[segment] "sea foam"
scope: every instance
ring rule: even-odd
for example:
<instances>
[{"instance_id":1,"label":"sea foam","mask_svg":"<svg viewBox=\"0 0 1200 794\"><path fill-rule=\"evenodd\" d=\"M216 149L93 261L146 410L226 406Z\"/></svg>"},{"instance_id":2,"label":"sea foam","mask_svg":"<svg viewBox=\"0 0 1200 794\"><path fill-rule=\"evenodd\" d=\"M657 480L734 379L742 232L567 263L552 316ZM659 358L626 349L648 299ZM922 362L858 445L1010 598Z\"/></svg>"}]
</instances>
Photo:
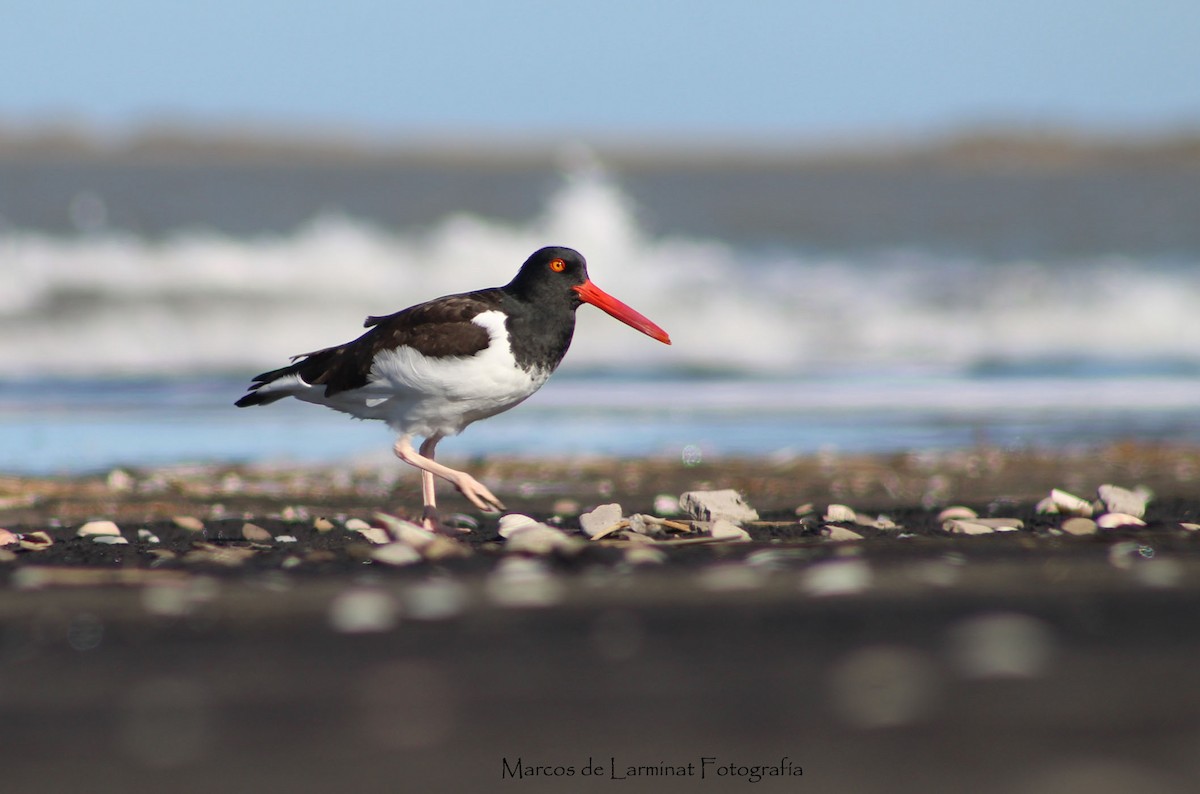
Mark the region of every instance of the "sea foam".
<instances>
[{"instance_id":1,"label":"sea foam","mask_svg":"<svg viewBox=\"0 0 1200 794\"><path fill-rule=\"evenodd\" d=\"M0 229L0 356L8 377L252 372L279 365L287 356L350 340L360 332L361 320L444 294L503 284L532 251L546 244L572 245L586 255L594 282L669 330L674 346L657 345L586 306L580 311L579 330L565 369L801 375L837 371L959 371L1009 362L1065 361L1174 362L1193 372L1200 367L1200 338L1193 312L1200 303L1200 270L1194 260L1148 261L1111 256L1069 261L989 261L909 249L840 255L798 250L748 251L716 239L650 235L640 221L640 210L594 162L570 170L538 216L518 224L458 213L420 230L387 230L344 215L326 214L285 235L237 237L201 230L177 231L156 240L104 228L66 238L10 227Z\"/></svg>"}]
</instances>

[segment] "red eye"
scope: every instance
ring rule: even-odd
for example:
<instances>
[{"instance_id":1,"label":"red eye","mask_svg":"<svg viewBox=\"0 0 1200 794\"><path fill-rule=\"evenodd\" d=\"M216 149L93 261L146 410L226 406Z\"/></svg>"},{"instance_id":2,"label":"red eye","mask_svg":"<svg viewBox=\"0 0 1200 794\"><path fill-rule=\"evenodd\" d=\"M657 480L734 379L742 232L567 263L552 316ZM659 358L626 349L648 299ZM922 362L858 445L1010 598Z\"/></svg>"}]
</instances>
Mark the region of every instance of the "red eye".
<instances>
[{"instance_id":1,"label":"red eye","mask_svg":"<svg viewBox=\"0 0 1200 794\"><path fill-rule=\"evenodd\" d=\"M549 267L552 271L562 273L566 268L566 263L561 259L556 259L550 260Z\"/></svg>"}]
</instances>

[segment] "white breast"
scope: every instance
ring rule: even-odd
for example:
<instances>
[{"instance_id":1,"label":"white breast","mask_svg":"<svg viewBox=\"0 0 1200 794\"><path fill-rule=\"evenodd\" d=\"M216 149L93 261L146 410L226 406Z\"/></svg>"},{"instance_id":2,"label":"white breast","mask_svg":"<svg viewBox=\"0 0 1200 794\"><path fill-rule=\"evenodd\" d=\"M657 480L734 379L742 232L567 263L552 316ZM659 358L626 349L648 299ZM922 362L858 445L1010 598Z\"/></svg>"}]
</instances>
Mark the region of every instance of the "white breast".
<instances>
[{"instance_id":1,"label":"white breast","mask_svg":"<svg viewBox=\"0 0 1200 794\"><path fill-rule=\"evenodd\" d=\"M511 352L504 313L489 310L471 320L486 329L489 337L489 346L473 356L448 358L427 357L407 346L379 353L374 360L367 386L316 400L314 395L295 395L363 418L384 420L398 432L426 436L434 434L455 435L472 422L507 410L533 394L549 377L550 371L526 371L518 366Z\"/></svg>"}]
</instances>

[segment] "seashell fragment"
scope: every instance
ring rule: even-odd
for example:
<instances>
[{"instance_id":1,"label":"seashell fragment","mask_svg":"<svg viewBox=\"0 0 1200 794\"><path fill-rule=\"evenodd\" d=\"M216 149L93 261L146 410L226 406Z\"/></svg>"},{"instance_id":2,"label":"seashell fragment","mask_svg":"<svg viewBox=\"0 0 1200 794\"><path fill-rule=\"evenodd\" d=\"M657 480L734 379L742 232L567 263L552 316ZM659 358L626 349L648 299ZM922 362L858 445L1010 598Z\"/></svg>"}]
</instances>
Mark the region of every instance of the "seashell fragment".
<instances>
[{"instance_id":1,"label":"seashell fragment","mask_svg":"<svg viewBox=\"0 0 1200 794\"><path fill-rule=\"evenodd\" d=\"M1115 512L1110 512L1100 516L1096 520L1099 527L1106 529L1129 526L1141 527L1147 525L1144 520L1136 516L1128 514Z\"/></svg>"},{"instance_id":2,"label":"seashell fragment","mask_svg":"<svg viewBox=\"0 0 1200 794\"><path fill-rule=\"evenodd\" d=\"M615 503L596 506L593 510L579 514L579 522L581 530L590 538L594 538L606 532L623 519L622 505Z\"/></svg>"},{"instance_id":3,"label":"seashell fragment","mask_svg":"<svg viewBox=\"0 0 1200 794\"><path fill-rule=\"evenodd\" d=\"M1089 517L1093 515L1094 510L1091 502L1061 489L1052 489L1050 498L1060 513Z\"/></svg>"},{"instance_id":4,"label":"seashell fragment","mask_svg":"<svg viewBox=\"0 0 1200 794\"><path fill-rule=\"evenodd\" d=\"M352 529L372 544L381 545L391 542L392 539L385 529L371 526L364 521L360 521L364 528L356 528ZM350 522L347 522L347 528L350 528Z\"/></svg>"},{"instance_id":5,"label":"seashell fragment","mask_svg":"<svg viewBox=\"0 0 1200 794\"><path fill-rule=\"evenodd\" d=\"M858 518L856 511L846 505L840 504L830 504L827 509L823 519L826 523L851 522L856 522Z\"/></svg>"},{"instance_id":6,"label":"seashell fragment","mask_svg":"<svg viewBox=\"0 0 1200 794\"><path fill-rule=\"evenodd\" d=\"M18 535L18 543L23 550L37 551L43 550L53 545L54 541L45 531L35 531Z\"/></svg>"},{"instance_id":7,"label":"seashell fragment","mask_svg":"<svg viewBox=\"0 0 1200 794\"><path fill-rule=\"evenodd\" d=\"M956 534L977 535L994 533L996 529L990 526L974 521L963 519L953 519L943 523L943 529L948 532Z\"/></svg>"},{"instance_id":8,"label":"seashell fragment","mask_svg":"<svg viewBox=\"0 0 1200 794\"><path fill-rule=\"evenodd\" d=\"M954 519L963 519L970 520L978 517L977 512L969 507L961 506L949 506L941 511L938 515L939 522L945 522Z\"/></svg>"},{"instance_id":9,"label":"seashell fragment","mask_svg":"<svg viewBox=\"0 0 1200 794\"><path fill-rule=\"evenodd\" d=\"M681 494L679 501L681 509L697 520L712 521L722 518L738 524L747 521L757 520L759 516L756 510L749 506L738 492L732 489L706 491L691 491Z\"/></svg>"},{"instance_id":10,"label":"seashell fragment","mask_svg":"<svg viewBox=\"0 0 1200 794\"><path fill-rule=\"evenodd\" d=\"M998 531L1012 531L1022 529L1024 525L1023 521L1016 518L998 517L996 518L981 518L971 519L970 522L990 527Z\"/></svg>"},{"instance_id":11,"label":"seashell fragment","mask_svg":"<svg viewBox=\"0 0 1200 794\"><path fill-rule=\"evenodd\" d=\"M514 513L503 515L499 520L499 532L500 536L507 539L511 537L513 533L521 529L538 525L536 520L526 515Z\"/></svg>"},{"instance_id":12,"label":"seashell fragment","mask_svg":"<svg viewBox=\"0 0 1200 794\"><path fill-rule=\"evenodd\" d=\"M1140 518L1144 517L1147 504L1146 494L1109 484L1099 486L1097 491L1099 498L1103 502L1109 513L1125 514Z\"/></svg>"},{"instance_id":13,"label":"seashell fragment","mask_svg":"<svg viewBox=\"0 0 1200 794\"><path fill-rule=\"evenodd\" d=\"M863 540L863 536L857 532L841 526L833 525L822 527L821 534L829 540L835 542L842 542Z\"/></svg>"},{"instance_id":14,"label":"seashell fragment","mask_svg":"<svg viewBox=\"0 0 1200 794\"><path fill-rule=\"evenodd\" d=\"M425 547L437 537L435 533L418 524L384 513L376 513L375 518L385 526L387 530L394 539L407 544L419 550Z\"/></svg>"},{"instance_id":15,"label":"seashell fragment","mask_svg":"<svg viewBox=\"0 0 1200 794\"><path fill-rule=\"evenodd\" d=\"M714 539L732 542L745 542L751 540L749 533L745 530L731 521L724 519L718 519L712 522L709 535Z\"/></svg>"},{"instance_id":16,"label":"seashell fragment","mask_svg":"<svg viewBox=\"0 0 1200 794\"><path fill-rule=\"evenodd\" d=\"M88 522L79 527L76 533L76 537L100 536L104 535L113 536L117 536L121 535L121 531L114 522L106 520L98 520Z\"/></svg>"}]
</instances>

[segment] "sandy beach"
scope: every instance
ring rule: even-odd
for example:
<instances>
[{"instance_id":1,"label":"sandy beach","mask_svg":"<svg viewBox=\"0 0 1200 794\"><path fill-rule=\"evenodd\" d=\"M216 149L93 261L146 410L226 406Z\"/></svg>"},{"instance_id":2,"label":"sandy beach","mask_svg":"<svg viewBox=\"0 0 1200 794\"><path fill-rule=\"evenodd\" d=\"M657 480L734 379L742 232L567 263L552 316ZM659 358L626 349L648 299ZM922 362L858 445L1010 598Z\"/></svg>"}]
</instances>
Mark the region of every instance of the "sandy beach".
<instances>
[{"instance_id":1,"label":"sandy beach","mask_svg":"<svg viewBox=\"0 0 1200 794\"><path fill-rule=\"evenodd\" d=\"M1196 486L1200 449L1127 444L1065 453L980 449L925 455L716 460L690 466L676 460L466 461L511 508L556 533L547 548L499 535L497 517L470 512L456 495L443 495L444 516L471 531L431 546L378 514L403 517L420 504L416 478L382 470L277 469L186 465L71 478L0 478L0 524L20 540L5 547L0 689L9 780L20 791L205 791L269 786L299 791L453 791L730 790L749 783L772 790L853 791L1185 791L1200 771L1194 760L1196 699L1190 671L1200 640L1194 616L1200 597ZM759 518L737 520L749 539L713 541L715 527L671 506L681 492L736 489ZM593 541L580 531L580 514L615 501L626 518L644 513L671 523L655 537L622 528ZM1080 514L1113 512L1096 498L1107 483L1150 495L1141 525L1087 527ZM1016 519L1020 525L967 535L941 512L952 505L971 507L980 519ZM1037 506L1056 488L1089 504L1048 514Z\"/></svg>"}]
</instances>

